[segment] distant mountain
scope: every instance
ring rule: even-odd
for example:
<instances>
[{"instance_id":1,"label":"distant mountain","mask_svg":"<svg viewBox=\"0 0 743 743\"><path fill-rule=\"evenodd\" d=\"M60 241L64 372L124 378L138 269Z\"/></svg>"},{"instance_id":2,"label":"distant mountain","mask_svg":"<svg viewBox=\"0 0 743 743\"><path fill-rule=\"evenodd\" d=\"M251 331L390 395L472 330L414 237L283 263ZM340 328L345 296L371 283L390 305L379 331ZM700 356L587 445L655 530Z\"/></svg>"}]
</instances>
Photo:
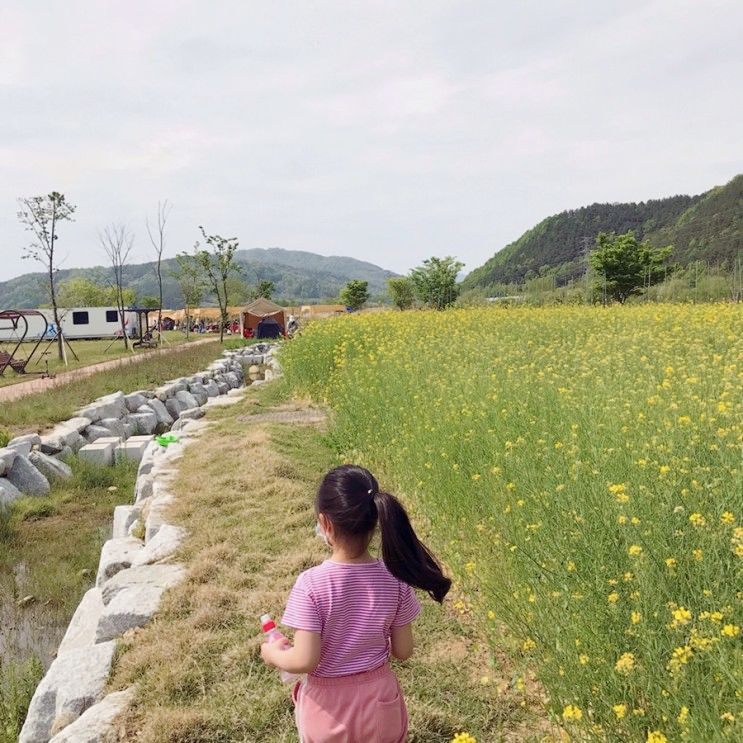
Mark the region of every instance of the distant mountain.
<instances>
[{"instance_id":1,"label":"distant mountain","mask_svg":"<svg viewBox=\"0 0 743 743\"><path fill-rule=\"evenodd\" d=\"M351 279L368 280L371 295L386 292L386 279L397 275L373 264L347 257L327 257L308 252L271 249L238 250L236 257L242 268L241 280L253 286L262 279L275 282L274 299L295 302L316 301L337 297L341 288ZM0 283L0 309L36 307L49 301L44 273L30 273ZM127 266L125 274L126 285L136 291L137 297L157 296L158 292L154 261ZM177 267L174 259L163 260L162 272L163 276L164 307L177 308L184 306L176 280L170 274ZM100 266L92 268L59 270L58 282L73 277L81 276L103 283L111 276L110 268ZM210 296L203 301L209 304Z\"/></svg>"},{"instance_id":2,"label":"distant mountain","mask_svg":"<svg viewBox=\"0 0 743 743\"><path fill-rule=\"evenodd\" d=\"M647 239L656 246L674 245L671 262L683 265L700 259L712 265L731 265L743 249L743 175L738 175L727 184L697 196L679 196L637 203L594 204L549 217L497 253L482 266L473 270L462 282L462 289L490 288L497 284L522 283L527 279L554 271L559 282L582 275L585 268L585 247L592 248L598 232L613 232L620 234L632 229L640 239Z\"/></svg>"}]
</instances>

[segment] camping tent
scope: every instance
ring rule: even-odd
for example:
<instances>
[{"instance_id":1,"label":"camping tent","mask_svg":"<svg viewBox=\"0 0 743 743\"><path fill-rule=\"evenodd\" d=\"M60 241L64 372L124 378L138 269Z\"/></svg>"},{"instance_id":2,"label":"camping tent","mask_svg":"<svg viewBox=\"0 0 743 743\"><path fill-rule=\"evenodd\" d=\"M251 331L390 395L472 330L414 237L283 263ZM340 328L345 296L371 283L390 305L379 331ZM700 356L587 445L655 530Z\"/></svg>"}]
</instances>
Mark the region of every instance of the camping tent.
<instances>
[{"instance_id":1,"label":"camping tent","mask_svg":"<svg viewBox=\"0 0 743 743\"><path fill-rule=\"evenodd\" d=\"M256 331L259 322L265 318L270 318L278 323L281 335L285 333L286 324L284 307L280 306L269 300L264 298L259 298L242 309L240 316L241 320L241 332L244 336L248 330L253 336L257 335Z\"/></svg>"}]
</instances>

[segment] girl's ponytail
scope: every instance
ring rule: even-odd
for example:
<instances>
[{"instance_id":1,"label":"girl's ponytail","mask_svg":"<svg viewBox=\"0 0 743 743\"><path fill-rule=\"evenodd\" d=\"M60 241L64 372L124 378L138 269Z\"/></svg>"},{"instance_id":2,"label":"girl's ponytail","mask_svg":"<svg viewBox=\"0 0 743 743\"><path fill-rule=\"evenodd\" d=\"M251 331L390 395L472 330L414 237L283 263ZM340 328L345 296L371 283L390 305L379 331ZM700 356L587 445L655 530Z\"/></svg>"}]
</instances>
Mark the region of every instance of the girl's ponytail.
<instances>
[{"instance_id":1,"label":"girl's ponytail","mask_svg":"<svg viewBox=\"0 0 743 743\"><path fill-rule=\"evenodd\" d=\"M444 576L440 566L430 551L417 537L411 525L407 514L401 503L392 494L377 491L373 493L373 500L376 507L381 537L382 555L384 563L392 575L411 586L427 591L434 600L441 603L451 586L451 580Z\"/></svg>"}]
</instances>

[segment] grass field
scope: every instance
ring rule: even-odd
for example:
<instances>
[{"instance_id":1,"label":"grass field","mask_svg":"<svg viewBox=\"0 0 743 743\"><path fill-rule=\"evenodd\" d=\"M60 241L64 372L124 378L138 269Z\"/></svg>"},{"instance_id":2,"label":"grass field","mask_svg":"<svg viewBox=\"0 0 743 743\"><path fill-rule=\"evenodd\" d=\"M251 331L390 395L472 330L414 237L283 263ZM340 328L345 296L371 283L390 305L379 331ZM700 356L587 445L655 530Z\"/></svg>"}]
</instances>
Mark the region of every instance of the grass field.
<instances>
[{"instance_id":1,"label":"grass field","mask_svg":"<svg viewBox=\"0 0 743 743\"><path fill-rule=\"evenodd\" d=\"M150 389L169 379L201 370L220 356L221 350L218 340L209 343L185 346L174 346L171 353L154 355L137 363L99 372L87 377L56 387L51 391L32 395L0 405L0 428L14 434L44 429L56 422L70 418L76 410L98 397L119 390L129 392L139 389Z\"/></svg>"},{"instance_id":2,"label":"grass field","mask_svg":"<svg viewBox=\"0 0 743 743\"><path fill-rule=\"evenodd\" d=\"M367 465L432 525L435 548L442 553L464 595L456 603L460 613L490 633L494 648L501 642L503 625L512 639L510 651L524 669L536 669L553 715L578 739L625 741L731 741L743 739L743 591L743 306L739 305L529 309L525 308L371 314L338 318L311 326L281 354L288 382L296 392L328 403L333 412L332 442L348 459Z\"/></svg>"},{"instance_id":3,"label":"grass field","mask_svg":"<svg viewBox=\"0 0 743 743\"><path fill-rule=\"evenodd\" d=\"M124 349L123 342L119 340L112 344L110 339L102 340L71 340L69 345L78 357L76 360L68 348L67 350L68 366L58 359L56 344L47 347L47 342L42 342L27 367L29 372L44 372L47 368L52 375L103 362L129 356L147 354L147 349ZM165 341L163 348L173 347L210 337L193 333L187 342L184 333L177 331L167 331L162 334ZM11 369L6 369L4 375L0 377L0 386L15 384L35 378L36 374L18 375ZM33 351L34 343L24 343L18 353L24 358ZM4 349L8 349L8 342L3 342Z\"/></svg>"}]
</instances>

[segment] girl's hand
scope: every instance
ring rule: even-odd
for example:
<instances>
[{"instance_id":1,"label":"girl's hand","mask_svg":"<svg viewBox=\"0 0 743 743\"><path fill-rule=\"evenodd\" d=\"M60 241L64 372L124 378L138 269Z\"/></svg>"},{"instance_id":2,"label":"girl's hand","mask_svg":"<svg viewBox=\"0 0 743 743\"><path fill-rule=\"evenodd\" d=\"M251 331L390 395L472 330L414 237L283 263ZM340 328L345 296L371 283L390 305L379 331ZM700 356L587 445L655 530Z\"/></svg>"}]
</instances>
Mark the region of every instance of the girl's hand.
<instances>
[{"instance_id":1,"label":"girl's hand","mask_svg":"<svg viewBox=\"0 0 743 743\"><path fill-rule=\"evenodd\" d=\"M288 639L284 638L284 639L272 642L264 642L261 646L261 657L265 663L272 666L277 666L276 662L277 654L284 651L287 648L292 646Z\"/></svg>"}]
</instances>

